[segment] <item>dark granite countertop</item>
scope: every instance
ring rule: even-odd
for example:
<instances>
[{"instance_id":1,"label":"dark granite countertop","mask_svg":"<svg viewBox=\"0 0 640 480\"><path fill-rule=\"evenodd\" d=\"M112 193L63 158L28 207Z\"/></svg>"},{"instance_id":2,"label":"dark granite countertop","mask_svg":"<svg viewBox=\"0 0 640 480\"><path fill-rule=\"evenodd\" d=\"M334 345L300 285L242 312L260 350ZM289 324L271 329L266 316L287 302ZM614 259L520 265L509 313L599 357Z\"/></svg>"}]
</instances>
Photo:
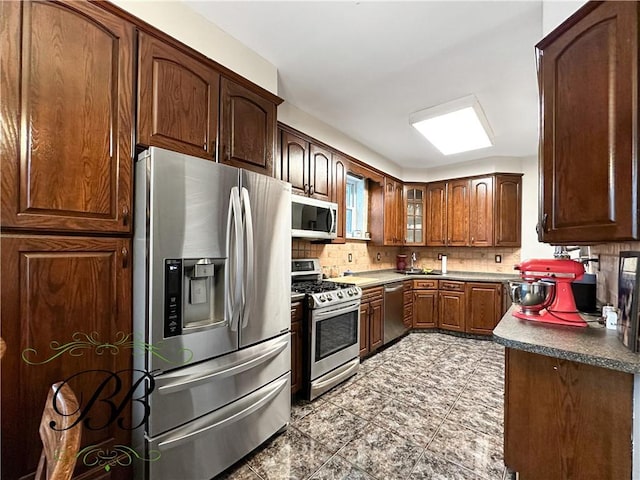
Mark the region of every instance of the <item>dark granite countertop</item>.
<instances>
[{"instance_id":1,"label":"dark granite countertop","mask_svg":"<svg viewBox=\"0 0 640 480\"><path fill-rule=\"evenodd\" d=\"M517 307L513 306L505 315L494 330L494 340L506 347L615 370L633 374L640 373L640 355L632 352L623 345L618 338L617 331L604 328L605 326L592 322L598 318L585 316L585 320L590 321L589 327L584 328L551 324L524 320L515 317L511 314Z\"/></svg>"},{"instance_id":2,"label":"dark granite countertop","mask_svg":"<svg viewBox=\"0 0 640 480\"><path fill-rule=\"evenodd\" d=\"M462 281L503 283L512 280L519 280L521 276L508 273L471 272L455 271L451 271L446 274L414 274L410 275L399 273L394 270L380 270L376 271L359 272L348 276L332 278L329 280L347 283L353 283L363 288L378 286L390 283L408 280L417 279L452 280Z\"/></svg>"}]
</instances>

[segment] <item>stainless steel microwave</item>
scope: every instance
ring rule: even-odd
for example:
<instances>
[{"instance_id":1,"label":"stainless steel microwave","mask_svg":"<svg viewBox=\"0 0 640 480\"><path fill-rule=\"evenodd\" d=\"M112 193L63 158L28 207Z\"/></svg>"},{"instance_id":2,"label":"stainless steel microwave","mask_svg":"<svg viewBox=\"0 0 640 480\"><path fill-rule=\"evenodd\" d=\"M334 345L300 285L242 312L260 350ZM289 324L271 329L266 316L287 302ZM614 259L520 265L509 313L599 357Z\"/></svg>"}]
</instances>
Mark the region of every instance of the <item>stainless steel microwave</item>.
<instances>
[{"instance_id":1,"label":"stainless steel microwave","mask_svg":"<svg viewBox=\"0 0 640 480\"><path fill-rule=\"evenodd\" d=\"M292 195L292 237L306 238L311 239L333 239L337 237L338 207L336 203L329 202L302 196Z\"/></svg>"}]
</instances>

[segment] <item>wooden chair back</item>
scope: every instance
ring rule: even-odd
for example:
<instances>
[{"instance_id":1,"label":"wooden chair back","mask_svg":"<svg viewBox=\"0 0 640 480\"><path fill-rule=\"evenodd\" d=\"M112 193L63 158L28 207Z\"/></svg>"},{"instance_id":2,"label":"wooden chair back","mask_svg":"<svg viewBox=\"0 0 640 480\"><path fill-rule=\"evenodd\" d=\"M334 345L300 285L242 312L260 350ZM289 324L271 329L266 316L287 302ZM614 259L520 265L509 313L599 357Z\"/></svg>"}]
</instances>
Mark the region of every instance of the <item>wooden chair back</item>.
<instances>
[{"instance_id":1,"label":"wooden chair back","mask_svg":"<svg viewBox=\"0 0 640 480\"><path fill-rule=\"evenodd\" d=\"M35 480L70 480L74 470L79 449L82 429L80 423L71 427L80 415L80 411L77 399L72 389L65 383L55 383L49 390L39 429L40 436L43 444L43 449L35 476Z\"/></svg>"}]
</instances>

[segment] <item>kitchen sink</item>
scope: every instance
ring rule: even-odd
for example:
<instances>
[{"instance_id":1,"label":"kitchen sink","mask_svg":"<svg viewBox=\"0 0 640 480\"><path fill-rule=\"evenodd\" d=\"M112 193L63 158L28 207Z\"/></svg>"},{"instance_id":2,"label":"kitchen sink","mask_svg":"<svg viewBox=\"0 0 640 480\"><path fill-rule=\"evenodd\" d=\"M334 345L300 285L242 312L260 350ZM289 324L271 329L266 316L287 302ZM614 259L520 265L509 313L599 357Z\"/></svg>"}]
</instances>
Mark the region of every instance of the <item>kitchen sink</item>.
<instances>
[{"instance_id":1,"label":"kitchen sink","mask_svg":"<svg viewBox=\"0 0 640 480\"><path fill-rule=\"evenodd\" d=\"M425 271L424 269L420 268L410 268L400 271L397 272L399 273L403 273L407 275L441 275L441 271L428 269Z\"/></svg>"}]
</instances>

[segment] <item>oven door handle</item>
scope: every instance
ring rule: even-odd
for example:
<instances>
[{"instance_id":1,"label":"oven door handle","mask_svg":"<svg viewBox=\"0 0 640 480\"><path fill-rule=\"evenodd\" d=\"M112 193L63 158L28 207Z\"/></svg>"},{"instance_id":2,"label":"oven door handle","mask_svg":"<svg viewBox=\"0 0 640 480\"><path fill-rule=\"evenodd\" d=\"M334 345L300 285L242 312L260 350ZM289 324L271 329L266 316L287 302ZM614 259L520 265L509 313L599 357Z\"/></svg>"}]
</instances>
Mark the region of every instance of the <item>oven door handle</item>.
<instances>
[{"instance_id":1,"label":"oven door handle","mask_svg":"<svg viewBox=\"0 0 640 480\"><path fill-rule=\"evenodd\" d=\"M360 301L352 302L344 306L340 306L334 309L327 309L328 307L323 308L313 311L312 314L313 321L320 321L329 318L337 316L354 311L358 311L360 307Z\"/></svg>"},{"instance_id":2,"label":"oven door handle","mask_svg":"<svg viewBox=\"0 0 640 480\"><path fill-rule=\"evenodd\" d=\"M194 379L194 375L186 375L183 377L178 377L178 381L169 383L158 388L158 392L162 394L168 394L194 387L203 383L212 381L217 378L222 378L232 376L251 369L263 363L279 354L289 346L289 337L285 336L283 340L274 345L267 350L259 353L247 359L242 359L238 362L218 368L203 372Z\"/></svg>"}]
</instances>

